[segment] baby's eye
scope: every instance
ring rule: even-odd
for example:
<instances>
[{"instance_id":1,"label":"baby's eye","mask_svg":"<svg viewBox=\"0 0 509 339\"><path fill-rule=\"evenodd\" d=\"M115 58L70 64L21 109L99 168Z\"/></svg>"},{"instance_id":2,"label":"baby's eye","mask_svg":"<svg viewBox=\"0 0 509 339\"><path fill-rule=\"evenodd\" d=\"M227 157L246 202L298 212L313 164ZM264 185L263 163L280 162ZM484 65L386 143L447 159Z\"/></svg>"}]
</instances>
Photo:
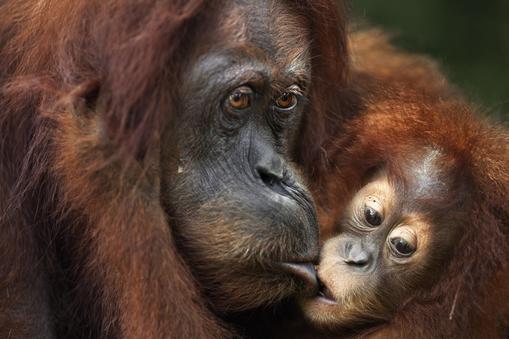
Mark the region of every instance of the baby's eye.
<instances>
[{"instance_id":1,"label":"baby's eye","mask_svg":"<svg viewBox=\"0 0 509 339\"><path fill-rule=\"evenodd\" d=\"M382 223L383 219L381 214L372 208L367 206L366 205L364 212L365 219L369 225L373 226L374 227L378 226Z\"/></svg>"},{"instance_id":2,"label":"baby's eye","mask_svg":"<svg viewBox=\"0 0 509 339\"><path fill-rule=\"evenodd\" d=\"M364 217L366 221L370 226L375 227L381 225L383 221L383 210L382 205L376 197L372 196L368 196L365 201L364 212Z\"/></svg>"},{"instance_id":3,"label":"baby's eye","mask_svg":"<svg viewBox=\"0 0 509 339\"><path fill-rule=\"evenodd\" d=\"M404 226L395 229L391 232L388 238L388 243L391 253L395 256L401 258L408 257L412 256L417 249L417 235L410 227Z\"/></svg>"},{"instance_id":4,"label":"baby's eye","mask_svg":"<svg viewBox=\"0 0 509 339\"><path fill-rule=\"evenodd\" d=\"M415 246L404 239L399 237L395 237L390 240L391 246L392 250L393 249L394 253L400 256L409 256L416 250Z\"/></svg>"}]
</instances>

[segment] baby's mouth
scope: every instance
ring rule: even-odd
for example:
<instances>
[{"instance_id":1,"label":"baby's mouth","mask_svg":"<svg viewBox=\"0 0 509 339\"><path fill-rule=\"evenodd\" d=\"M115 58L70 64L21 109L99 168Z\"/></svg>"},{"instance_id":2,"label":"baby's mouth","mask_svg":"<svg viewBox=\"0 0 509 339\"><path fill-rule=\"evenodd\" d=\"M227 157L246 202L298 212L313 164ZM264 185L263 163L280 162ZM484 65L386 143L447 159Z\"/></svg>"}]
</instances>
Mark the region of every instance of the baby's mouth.
<instances>
[{"instance_id":1,"label":"baby's mouth","mask_svg":"<svg viewBox=\"0 0 509 339\"><path fill-rule=\"evenodd\" d=\"M317 298L322 302L333 305L337 304L337 300L334 296L330 290L326 285L323 280L320 279L320 275L318 273L317 278L318 276L318 282L319 290L318 288ZM317 270L318 272L318 267Z\"/></svg>"}]
</instances>

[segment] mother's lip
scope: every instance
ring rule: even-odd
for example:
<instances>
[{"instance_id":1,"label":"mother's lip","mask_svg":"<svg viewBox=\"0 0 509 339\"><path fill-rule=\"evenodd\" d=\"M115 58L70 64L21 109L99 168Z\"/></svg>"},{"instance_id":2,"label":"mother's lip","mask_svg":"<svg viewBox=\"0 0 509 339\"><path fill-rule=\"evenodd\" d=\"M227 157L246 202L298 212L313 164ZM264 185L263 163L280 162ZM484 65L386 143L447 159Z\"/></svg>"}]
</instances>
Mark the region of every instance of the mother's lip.
<instances>
[{"instance_id":1,"label":"mother's lip","mask_svg":"<svg viewBox=\"0 0 509 339\"><path fill-rule=\"evenodd\" d=\"M314 292L318 291L319 285L317 275L314 265L311 263L293 263L285 262L281 264L283 270L287 272L300 279L308 288Z\"/></svg>"}]
</instances>

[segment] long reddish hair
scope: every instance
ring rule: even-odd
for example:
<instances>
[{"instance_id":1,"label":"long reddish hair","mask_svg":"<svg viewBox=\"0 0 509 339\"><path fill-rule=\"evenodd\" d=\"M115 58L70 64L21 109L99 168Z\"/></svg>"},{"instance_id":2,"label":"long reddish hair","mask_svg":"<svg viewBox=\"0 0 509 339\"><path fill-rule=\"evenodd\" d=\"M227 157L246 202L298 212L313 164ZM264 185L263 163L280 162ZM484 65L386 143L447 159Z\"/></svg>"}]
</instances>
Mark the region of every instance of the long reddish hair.
<instances>
[{"instance_id":1,"label":"long reddish hair","mask_svg":"<svg viewBox=\"0 0 509 339\"><path fill-rule=\"evenodd\" d=\"M213 1L195 0L64 0L58 1L8 0L0 4L0 199L0 223L5 232L16 235L10 246L17 261L0 266L1 277L30 277L31 265L41 257L41 237L51 243L60 236L76 242L68 251L80 258L72 269L74 279L82 285L70 287L72 305L92 309L84 315L75 314L99 323L102 335L110 334L117 326L133 337L187 334L191 337L220 337L224 335L193 286L192 278L172 243L164 214L155 198L148 203L133 193L132 180L126 180L117 169L130 170L129 164L133 158L141 159L151 143L157 140L163 127L173 122L177 98L174 87L186 51L182 46L196 22L215 12L207 10ZM309 20L313 41L313 78L310 109L302 126L302 140L294 156L308 173L315 173L322 162L315 160L322 141L335 130L342 107L330 99L340 93L348 67L344 9L332 0L291 0ZM111 166L114 162L90 148L90 141L78 133L69 114L61 114L63 108L100 106L104 132L120 152L114 152L116 159L125 163L120 167ZM17 283L14 278L0 282L0 289ZM144 253L134 253L132 249L149 242ZM139 279L121 278L122 274L135 276ZM109 266L115 266L115 274L107 272ZM151 280L140 279L150 273ZM164 261L164 269L155 265ZM142 316L147 308L150 316ZM173 315L167 318L168 307Z\"/></svg>"}]
</instances>

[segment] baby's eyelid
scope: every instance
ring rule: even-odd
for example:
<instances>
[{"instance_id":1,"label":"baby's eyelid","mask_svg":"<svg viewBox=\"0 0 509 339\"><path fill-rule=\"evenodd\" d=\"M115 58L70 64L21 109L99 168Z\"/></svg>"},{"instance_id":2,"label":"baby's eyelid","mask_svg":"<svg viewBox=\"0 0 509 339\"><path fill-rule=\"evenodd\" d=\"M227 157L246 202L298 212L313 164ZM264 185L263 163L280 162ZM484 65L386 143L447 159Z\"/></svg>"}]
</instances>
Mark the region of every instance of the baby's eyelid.
<instances>
[{"instance_id":1,"label":"baby's eyelid","mask_svg":"<svg viewBox=\"0 0 509 339\"><path fill-rule=\"evenodd\" d=\"M364 203L365 206L375 209L378 212L382 213L383 211L383 204L381 200L377 197L373 195L368 195L365 200Z\"/></svg>"}]
</instances>

